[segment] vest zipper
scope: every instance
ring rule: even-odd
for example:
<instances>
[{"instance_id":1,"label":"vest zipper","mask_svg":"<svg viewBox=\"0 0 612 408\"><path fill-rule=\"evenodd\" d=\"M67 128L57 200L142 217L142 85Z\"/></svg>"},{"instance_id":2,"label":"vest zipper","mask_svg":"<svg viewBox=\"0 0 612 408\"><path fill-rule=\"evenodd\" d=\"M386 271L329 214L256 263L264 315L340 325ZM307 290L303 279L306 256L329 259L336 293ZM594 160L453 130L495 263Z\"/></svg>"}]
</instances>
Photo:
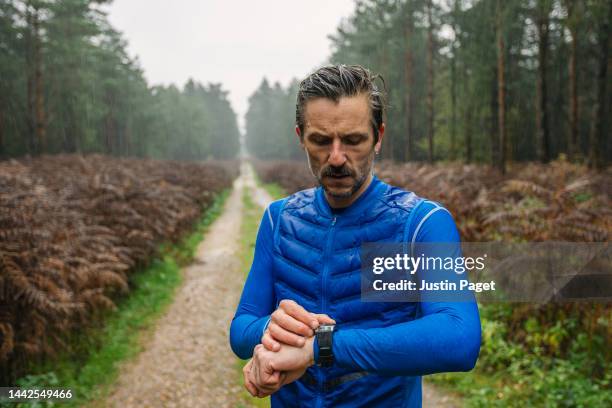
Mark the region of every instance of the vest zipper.
<instances>
[{"instance_id":1,"label":"vest zipper","mask_svg":"<svg viewBox=\"0 0 612 408\"><path fill-rule=\"evenodd\" d=\"M321 313L327 313L327 294L326 287L327 283L328 267L328 263L331 251L331 245L333 241L333 234L335 226L337 220L337 216L333 216L326 244L324 255L324 266L322 276L321 309ZM323 384L325 381L324 375L319 378L319 394L317 398L317 407L321 407L324 405L323 396Z\"/></svg>"},{"instance_id":2,"label":"vest zipper","mask_svg":"<svg viewBox=\"0 0 612 408\"><path fill-rule=\"evenodd\" d=\"M323 275L322 276L322 292L321 313L327 313L327 296L326 289L328 270L328 263L329 257L331 250L331 245L333 241L333 234L335 226L337 220L337 216L334 216L332 220L330 230L328 236L325 250Z\"/></svg>"}]
</instances>

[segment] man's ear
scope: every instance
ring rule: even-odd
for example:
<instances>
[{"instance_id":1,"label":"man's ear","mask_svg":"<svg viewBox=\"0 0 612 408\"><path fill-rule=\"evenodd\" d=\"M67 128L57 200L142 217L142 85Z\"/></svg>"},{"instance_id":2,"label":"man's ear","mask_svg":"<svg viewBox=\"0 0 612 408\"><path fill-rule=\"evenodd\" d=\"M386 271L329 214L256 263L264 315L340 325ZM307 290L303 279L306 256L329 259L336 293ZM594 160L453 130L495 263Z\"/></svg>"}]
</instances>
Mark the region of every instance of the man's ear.
<instances>
[{"instance_id":1,"label":"man's ear","mask_svg":"<svg viewBox=\"0 0 612 408\"><path fill-rule=\"evenodd\" d=\"M376 144L375 145L375 151L377 154L380 153L382 146L382 141L384 137L385 131L385 124L383 121L380 126L378 130L378 139Z\"/></svg>"},{"instance_id":2,"label":"man's ear","mask_svg":"<svg viewBox=\"0 0 612 408\"><path fill-rule=\"evenodd\" d=\"M305 148L303 138L301 134L300 128L297 124L295 127L295 132L298 138L300 144L303 150Z\"/></svg>"}]
</instances>

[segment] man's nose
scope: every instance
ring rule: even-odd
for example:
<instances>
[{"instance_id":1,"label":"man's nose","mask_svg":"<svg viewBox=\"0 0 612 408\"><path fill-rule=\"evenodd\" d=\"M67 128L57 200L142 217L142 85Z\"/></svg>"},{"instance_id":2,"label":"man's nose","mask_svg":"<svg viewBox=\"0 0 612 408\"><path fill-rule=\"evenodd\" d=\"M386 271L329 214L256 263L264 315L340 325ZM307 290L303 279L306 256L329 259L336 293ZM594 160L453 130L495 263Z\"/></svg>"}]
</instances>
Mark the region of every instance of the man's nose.
<instances>
[{"instance_id":1,"label":"man's nose","mask_svg":"<svg viewBox=\"0 0 612 408\"><path fill-rule=\"evenodd\" d=\"M342 144L340 140L337 139L332 142L330 155L328 160L329 164L335 167L339 167L343 165L346 161L346 156L343 150Z\"/></svg>"}]
</instances>

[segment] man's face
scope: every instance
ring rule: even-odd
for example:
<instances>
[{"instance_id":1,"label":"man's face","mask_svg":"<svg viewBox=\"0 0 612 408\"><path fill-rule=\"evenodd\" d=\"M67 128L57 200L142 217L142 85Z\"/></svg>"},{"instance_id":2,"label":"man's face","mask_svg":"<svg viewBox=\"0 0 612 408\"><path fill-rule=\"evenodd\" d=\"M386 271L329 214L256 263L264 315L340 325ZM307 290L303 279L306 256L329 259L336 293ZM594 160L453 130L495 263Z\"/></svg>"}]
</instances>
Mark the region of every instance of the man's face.
<instances>
[{"instance_id":1,"label":"man's face","mask_svg":"<svg viewBox=\"0 0 612 408\"><path fill-rule=\"evenodd\" d=\"M371 172L375 151L379 151L384 131L384 125L380 128L378 144L374 145L374 133L372 129L370 120L371 114L367 96L363 94L349 97L342 97L337 103L330 99L324 98L319 98L308 101L305 106L304 115L304 132L301 142L306 151L311 171L330 198L343 201L348 200L363 186Z\"/></svg>"}]
</instances>

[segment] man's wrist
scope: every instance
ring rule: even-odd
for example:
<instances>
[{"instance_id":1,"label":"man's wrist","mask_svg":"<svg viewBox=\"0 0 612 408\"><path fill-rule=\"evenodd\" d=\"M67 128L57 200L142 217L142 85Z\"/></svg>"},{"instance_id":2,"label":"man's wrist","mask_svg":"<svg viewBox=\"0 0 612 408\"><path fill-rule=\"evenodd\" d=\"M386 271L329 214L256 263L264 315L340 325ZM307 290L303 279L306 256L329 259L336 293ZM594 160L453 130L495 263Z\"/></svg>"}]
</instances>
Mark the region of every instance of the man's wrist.
<instances>
[{"instance_id":1,"label":"man's wrist","mask_svg":"<svg viewBox=\"0 0 612 408\"><path fill-rule=\"evenodd\" d=\"M268 315L266 319L262 329L262 337L265 332L271 320L271 315Z\"/></svg>"},{"instance_id":2,"label":"man's wrist","mask_svg":"<svg viewBox=\"0 0 612 408\"><path fill-rule=\"evenodd\" d=\"M315 336L310 336L312 337L307 338L304 346L307 351L307 356L308 360L306 368L313 366L315 364L316 358L317 348Z\"/></svg>"}]
</instances>

